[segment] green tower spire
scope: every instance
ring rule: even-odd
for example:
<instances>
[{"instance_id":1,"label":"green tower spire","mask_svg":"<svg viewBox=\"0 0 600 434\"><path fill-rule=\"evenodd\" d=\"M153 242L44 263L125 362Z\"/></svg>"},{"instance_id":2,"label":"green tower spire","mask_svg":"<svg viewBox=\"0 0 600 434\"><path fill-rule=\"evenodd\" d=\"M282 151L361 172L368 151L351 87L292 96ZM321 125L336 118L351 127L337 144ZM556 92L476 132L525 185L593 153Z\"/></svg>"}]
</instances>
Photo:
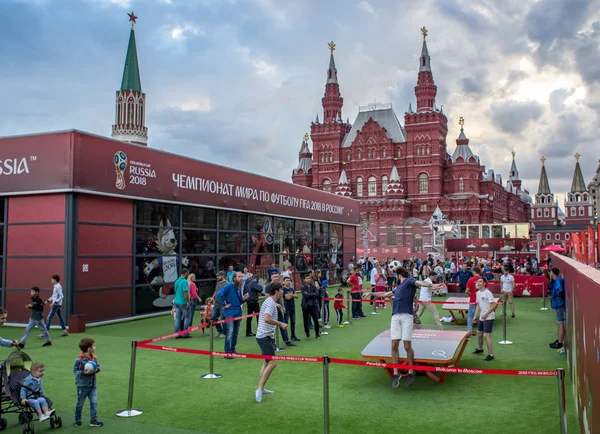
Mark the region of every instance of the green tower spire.
<instances>
[{"instance_id":1,"label":"green tower spire","mask_svg":"<svg viewBox=\"0 0 600 434\"><path fill-rule=\"evenodd\" d=\"M123 75L121 86L121 90L131 90L140 92L142 91L140 78L134 29L135 21L137 18L133 13L129 14L132 24L127 52L125 61L125 65Z\"/></svg>"}]
</instances>

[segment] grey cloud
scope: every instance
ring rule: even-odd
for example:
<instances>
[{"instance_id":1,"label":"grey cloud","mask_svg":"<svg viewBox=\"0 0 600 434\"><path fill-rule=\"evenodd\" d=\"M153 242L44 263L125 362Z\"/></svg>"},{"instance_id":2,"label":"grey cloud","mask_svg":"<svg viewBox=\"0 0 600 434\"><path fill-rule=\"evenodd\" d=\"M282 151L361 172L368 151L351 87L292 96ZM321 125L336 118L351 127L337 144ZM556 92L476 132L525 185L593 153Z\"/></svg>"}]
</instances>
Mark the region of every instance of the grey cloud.
<instances>
[{"instance_id":1,"label":"grey cloud","mask_svg":"<svg viewBox=\"0 0 600 434\"><path fill-rule=\"evenodd\" d=\"M564 101L575 93L575 88L562 88L553 90L549 97L550 107L553 112L558 113L564 111L565 107Z\"/></svg>"},{"instance_id":2,"label":"grey cloud","mask_svg":"<svg viewBox=\"0 0 600 434\"><path fill-rule=\"evenodd\" d=\"M531 101L525 102L509 101L504 103L492 104L491 109L492 119L497 126L503 131L509 133L520 133L528 124L531 121L539 119L543 112L543 106L537 102Z\"/></svg>"},{"instance_id":3,"label":"grey cloud","mask_svg":"<svg viewBox=\"0 0 600 434\"><path fill-rule=\"evenodd\" d=\"M580 152L584 156L598 155L596 140L594 136L586 127L585 122L581 119L579 115L573 112L565 112L557 116L556 121L551 130L551 132L546 139L538 148L539 154L551 158L563 158L571 156L576 152Z\"/></svg>"},{"instance_id":4,"label":"grey cloud","mask_svg":"<svg viewBox=\"0 0 600 434\"><path fill-rule=\"evenodd\" d=\"M482 94L485 88L486 82L485 84L484 74L477 76L466 77L461 80L461 84L464 92L470 95L474 96L478 96Z\"/></svg>"},{"instance_id":5,"label":"grey cloud","mask_svg":"<svg viewBox=\"0 0 600 434\"><path fill-rule=\"evenodd\" d=\"M469 29L476 32L482 31L488 24L487 19L482 15L478 13L472 8L468 7L464 8L460 4L455 1L447 0L436 0L436 9L440 10L443 14L452 19Z\"/></svg>"},{"instance_id":6,"label":"grey cloud","mask_svg":"<svg viewBox=\"0 0 600 434\"><path fill-rule=\"evenodd\" d=\"M526 27L527 33L530 39L543 45L549 44L555 40L569 38L573 37L583 23L587 16L588 7L590 6L590 0L543 0L534 4L526 18Z\"/></svg>"}]
</instances>

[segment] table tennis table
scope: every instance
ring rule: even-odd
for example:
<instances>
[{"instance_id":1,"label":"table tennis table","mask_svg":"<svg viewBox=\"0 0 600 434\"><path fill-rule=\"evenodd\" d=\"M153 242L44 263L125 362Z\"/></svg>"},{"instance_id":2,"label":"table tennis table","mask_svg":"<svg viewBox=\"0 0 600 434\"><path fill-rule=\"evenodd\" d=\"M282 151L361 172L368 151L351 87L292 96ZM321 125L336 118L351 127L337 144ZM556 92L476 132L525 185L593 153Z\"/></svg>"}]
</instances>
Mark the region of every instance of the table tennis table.
<instances>
[{"instance_id":1,"label":"table tennis table","mask_svg":"<svg viewBox=\"0 0 600 434\"><path fill-rule=\"evenodd\" d=\"M469 297L467 296L459 297L461 296L453 296L446 299L447 305L446 303L442 305L442 310L448 311L452 317L455 324L460 325L466 324L467 320L469 305ZM494 301L498 303L499 298L495 297Z\"/></svg>"},{"instance_id":2,"label":"table tennis table","mask_svg":"<svg viewBox=\"0 0 600 434\"><path fill-rule=\"evenodd\" d=\"M415 365L425 365L447 367L454 367L458 366L471 334L467 331L422 329L414 328L412 336L412 347L415 353ZM361 352L362 358L373 359L386 363L391 362L391 334L389 329L376 336ZM430 378L438 383L443 383L445 376L445 372L439 373L439 376L432 372L423 372ZM407 356L402 342L399 344L399 363L407 363ZM393 377L393 369L386 367L387 376Z\"/></svg>"}]
</instances>

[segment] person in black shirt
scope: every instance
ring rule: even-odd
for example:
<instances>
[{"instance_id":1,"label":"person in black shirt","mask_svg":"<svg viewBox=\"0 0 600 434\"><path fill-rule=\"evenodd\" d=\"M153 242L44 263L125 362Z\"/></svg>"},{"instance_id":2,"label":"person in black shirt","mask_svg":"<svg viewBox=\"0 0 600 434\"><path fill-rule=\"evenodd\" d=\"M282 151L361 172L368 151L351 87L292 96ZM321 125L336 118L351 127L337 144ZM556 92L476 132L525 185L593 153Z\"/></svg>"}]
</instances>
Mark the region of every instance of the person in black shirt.
<instances>
[{"instance_id":1,"label":"person in black shirt","mask_svg":"<svg viewBox=\"0 0 600 434\"><path fill-rule=\"evenodd\" d=\"M39 296L39 288L35 286L31 288L30 293L32 302L26 306L28 308L32 310L31 316L24 333L18 345L19 349L23 349L28 338L32 330L37 326L41 332L46 341L42 346L48 346L52 345L51 339L44 322L43 315L44 304L42 300Z\"/></svg>"},{"instance_id":2,"label":"person in black shirt","mask_svg":"<svg viewBox=\"0 0 600 434\"><path fill-rule=\"evenodd\" d=\"M316 339L320 339L320 329L318 319L318 302L319 292L315 285L311 281L311 276L307 274L304 278L304 283L301 288L302 296L302 300L301 304L303 315L304 330L307 339L310 339L309 316L312 320L315 328Z\"/></svg>"},{"instance_id":3,"label":"person in black shirt","mask_svg":"<svg viewBox=\"0 0 600 434\"><path fill-rule=\"evenodd\" d=\"M248 294L248 297L246 301L247 309L247 314L250 315L254 313L260 312L259 298L264 292L262 287L257 281L257 277L252 275L246 280L246 284L244 286L244 294ZM256 336L252 331L252 323L253 317L249 317L246 321L246 337ZM257 319L258 324L258 316Z\"/></svg>"},{"instance_id":4,"label":"person in black shirt","mask_svg":"<svg viewBox=\"0 0 600 434\"><path fill-rule=\"evenodd\" d=\"M285 312L284 317L284 322L290 326L291 334L291 341L301 341L297 337L295 333L296 318L295 305L295 300L299 297L296 293L294 288L291 287L291 277L284 277L283 282L283 291Z\"/></svg>"}]
</instances>

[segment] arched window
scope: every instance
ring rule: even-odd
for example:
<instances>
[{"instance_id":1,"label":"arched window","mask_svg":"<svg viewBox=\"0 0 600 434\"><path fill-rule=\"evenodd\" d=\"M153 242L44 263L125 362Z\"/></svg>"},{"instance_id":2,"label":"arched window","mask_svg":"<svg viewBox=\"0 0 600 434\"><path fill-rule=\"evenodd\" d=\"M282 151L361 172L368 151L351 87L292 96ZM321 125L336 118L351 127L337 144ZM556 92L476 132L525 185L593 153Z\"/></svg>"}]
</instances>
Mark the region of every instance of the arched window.
<instances>
[{"instance_id":1,"label":"arched window","mask_svg":"<svg viewBox=\"0 0 600 434\"><path fill-rule=\"evenodd\" d=\"M416 148L416 155L419 156L421 155L421 148L422 147L418 146Z\"/></svg>"},{"instance_id":2,"label":"arched window","mask_svg":"<svg viewBox=\"0 0 600 434\"><path fill-rule=\"evenodd\" d=\"M567 232L565 234L565 240L570 240L570 234L571 233Z\"/></svg>"},{"instance_id":3,"label":"arched window","mask_svg":"<svg viewBox=\"0 0 600 434\"><path fill-rule=\"evenodd\" d=\"M357 197L362 197L363 195L363 182L362 177L358 177L357 179L356 188L356 193Z\"/></svg>"},{"instance_id":4,"label":"arched window","mask_svg":"<svg viewBox=\"0 0 600 434\"><path fill-rule=\"evenodd\" d=\"M428 193L428 175L425 173L421 173L423 174L420 174L418 179L419 181L419 192L420 194L424 194Z\"/></svg>"},{"instance_id":5,"label":"arched window","mask_svg":"<svg viewBox=\"0 0 600 434\"><path fill-rule=\"evenodd\" d=\"M359 150L361 149L357 150L357 159L360 160L361 160L361 150Z\"/></svg>"},{"instance_id":6,"label":"arched window","mask_svg":"<svg viewBox=\"0 0 600 434\"><path fill-rule=\"evenodd\" d=\"M351 155L350 151L347 151L346 154L346 160L349 162L351 159Z\"/></svg>"},{"instance_id":7,"label":"arched window","mask_svg":"<svg viewBox=\"0 0 600 434\"><path fill-rule=\"evenodd\" d=\"M323 163L324 163L325 154L323 153L321 153L320 158L320 162Z\"/></svg>"},{"instance_id":8,"label":"arched window","mask_svg":"<svg viewBox=\"0 0 600 434\"><path fill-rule=\"evenodd\" d=\"M381 152L382 158L386 158L387 156L387 151L385 147L383 148L382 148Z\"/></svg>"},{"instance_id":9,"label":"arched window","mask_svg":"<svg viewBox=\"0 0 600 434\"><path fill-rule=\"evenodd\" d=\"M400 158L402 154L402 149L399 147L398 146L397 153L397 157Z\"/></svg>"},{"instance_id":10,"label":"arched window","mask_svg":"<svg viewBox=\"0 0 600 434\"><path fill-rule=\"evenodd\" d=\"M376 159L377 157L376 149L373 149L372 152L372 158Z\"/></svg>"},{"instance_id":11,"label":"arched window","mask_svg":"<svg viewBox=\"0 0 600 434\"><path fill-rule=\"evenodd\" d=\"M549 211L546 207L546 209L544 209L544 217L549 217Z\"/></svg>"},{"instance_id":12,"label":"arched window","mask_svg":"<svg viewBox=\"0 0 600 434\"><path fill-rule=\"evenodd\" d=\"M573 206L571 209L571 213L570 211L571 216L576 216L576 212L577 212L575 208Z\"/></svg>"},{"instance_id":13,"label":"arched window","mask_svg":"<svg viewBox=\"0 0 600 434\"><path fill-rule=\"evenodd\" d=\"M584 207L579 207L579 216L584 216Z\"/></svg>"},{"instance_id":14,"label":"arched window","mask_svg":"<svg viewBox=\"0 0 600 434\"><path fill-rule=\"evenodd\" d=\"M390 246L396 246L396 226L394 225L388 225L387 228L387 245Z\"/></svg>"},{"instance_id":15,"label":"arched window","mask_svg":"<svg viewBox=\"0 0 600 434\"><path fill-rule=\"evenodd\" d=\"M460 177L459 180L459 192L464 192L464 181L463 177Z\"/></svg>"},{"instance_id":16,"label":"arched window","mask_svg":"<svg viewBox=\"0 0 600 434\"><path fill-rule=\"evenodd\" d=\"M327 179L323 181L323 185L322 188L324 192L331 192L331 181Z\"/></svg>"},{"instance_id":17,"label":"arched window","mask_svg":"<svg viewBox=\"0 0 600 434\"><path fill-rule=\"evenodd\" d=\"M537 217L540 218L542 217L542 211L541 209L537 209Z\"/></svg>"},{"instance_id":18,"label":"arched window","mask_svg":"<svg viewBox=\"0 0 600 434\"><path fill-rule=\"evenodd\" d=\"M546 241L551 241L551 235L552 234L548 233L546 235Z\"/></svg>"},{"instance_id":19,"label":"arched window","mask_svg":"<svg viewBox=\"0 0 600 434\"><path fill-rule=\"evenodd\" d=\"M430 155L430 147L428 144L426 147L426 154L429 155Z\"/></svg>"},{"instance_id":20,"label":"arched window","mask_svg":"<svg viewBox=\"0 0 600 434\"><path fill-rule=\"evenodd\" d=\"M416 252L422 252L423 250L423 240L421 235L419 234L415 234L413 238L413 251Z\"/></svg>"},{"instance_id":21,"label":"arched window","mask_svg":"<svg viewBox=\"0 0 600 434\"><path fill-rule=\"evenodd\" d=\"M559 233L556 233L555 236L555 240L560 240L560 238L561 238Z\"/></svg>"},{"instance_id":22,"label":"arched window","mask_svg":"<svg viewBox=\"0 0 600 434\"><path fill-rule=\"evenodd\" d=\"M382 175L382 195L386 195L385 194L387 190L388 184L388 176L384 175L383 177Z\"/></svg>"},{"instance_id":23,"label":"arched window","mask_svg":"<svg viewBox=\"0 0 600 434\"><path fill-rule=\"evenodd\" d=\"M368 197L372 197L377 195L377 181L375 177L371 176L368 180Z\"/></svg>"}]
</instances>

